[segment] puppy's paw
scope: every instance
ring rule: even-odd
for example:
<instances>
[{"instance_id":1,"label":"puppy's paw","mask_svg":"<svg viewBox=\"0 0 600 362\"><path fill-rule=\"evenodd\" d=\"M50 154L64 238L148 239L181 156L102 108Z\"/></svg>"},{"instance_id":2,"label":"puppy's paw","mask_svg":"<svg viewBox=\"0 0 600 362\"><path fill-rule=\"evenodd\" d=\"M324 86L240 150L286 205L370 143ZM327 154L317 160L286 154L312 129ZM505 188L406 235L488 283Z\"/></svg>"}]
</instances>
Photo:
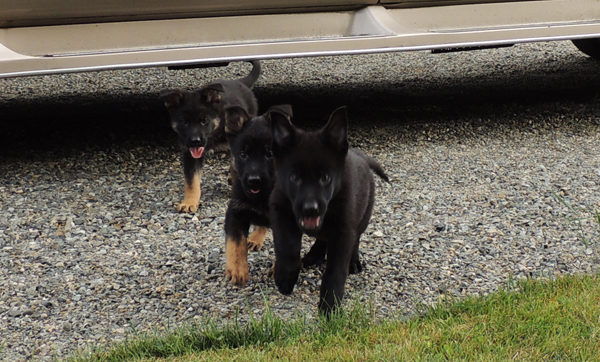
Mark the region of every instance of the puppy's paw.
<instances>
[{"instance_id":1,"label":"puppy's paw","mask_svg":"<svg viewBox=\"0 0 600 362\"><path fill-rule=\"evenodd\" d=\"M325 259L324 255L319 255L308 253L302 260L303 267L308 267L313 265L317 265L318 266L322 264L325 260Z\"/></svg>"},{"instance_id":2,"label":"puppy's paw","mask_svg":"<svg viewBox=\"0 0 600 362\"><path fill-rule=\"evenodd\" d=\"M280 293L286 295L290 295L293 291L294 287L296 283L292 283L292 282L287 281L282 283L278 285L277 286Z\"/></svg>"},{"instance_id":3,"label":"puppy's paw","mask_svg":"<svg viewBox=\"0 0 600 362\"><path fill-rule=\"evenodd\" d=\"M247 247L245 239L237 240L226 236L226 268L225 272L226 278L230 280L231 283L239 287L243 286L249 281L249 276L247 258Z\"/></svg>"},{"instance_id":4,"label":"puppy's paw","mask_svg":"<svg viewBox=\"0 0 600 362\"><path fill-rule=\"evenodd\" d=\"M237 265L227 265L226 270L226 278L231 281L231 283L239 287L246 285L249 279L249 274L247 264L246 264L245 268L239 264Z\"/></svg>"},{"instance_id":5,"label":"puppy's paw","mask_svg":"<svg viewBox=\"0 0 600 362\"><path fill-rule=\"evenodd\" d=\"M184 197L180 204L177 206L178 212L183 212L192 213L197 211L198 209L202 192L201 191L201 178L202 172L198 171L194 176L191 182L185 181L185 186Z\"/></svg>"},{"instance_id":6,"label":"puppy's paw","mask_svg":"<svg viewBox=\"0 0 600 362\"><path fill-rule=\"evenodd\" d=\"M277 272L275 269L274 276L276 285L280 293L285 294L283 295L288 295L292 293L295 285L296 285L298 279L298 275L293 276L282 277L278 275L277 276Z\"/></svg>"},{"instance_id":7,"label":"puppy's paw","mask_svg":"<svg viewBox=\"0 0 600 362\"><path fill-rule=\"evenodd\" d=\"M351 261L350 265L349 266L349 274L356 274L362 272L363 268L362 264L361 264L360 260L355 260L357 261Z\"/></svg>"},{"instance_id":8,"label":"puppy's paw","mask_svg":"<svg viewBox=\"0 0 600 362\"><path fill-rule=\"evenodd\" d=\"M178 212L183 213L195 213L198 209L199 203L194 203L196 204L190 203L186 203L186 200L184 200L179 204L178 203L177 208Z\"/></svg>"},{"instance_id":9,"label":"puppy's paw","mask_svg":"<svg viewBox=\"0 0 600 362\"><path fill-rule=\"evenodd\" d=\"M248 250L251 251L255 251L259 250L263 247L264 243L265 237L268 231L268 228L261 226L255 226L255 227L248 239Z\"/></svg>"}]
</instances>

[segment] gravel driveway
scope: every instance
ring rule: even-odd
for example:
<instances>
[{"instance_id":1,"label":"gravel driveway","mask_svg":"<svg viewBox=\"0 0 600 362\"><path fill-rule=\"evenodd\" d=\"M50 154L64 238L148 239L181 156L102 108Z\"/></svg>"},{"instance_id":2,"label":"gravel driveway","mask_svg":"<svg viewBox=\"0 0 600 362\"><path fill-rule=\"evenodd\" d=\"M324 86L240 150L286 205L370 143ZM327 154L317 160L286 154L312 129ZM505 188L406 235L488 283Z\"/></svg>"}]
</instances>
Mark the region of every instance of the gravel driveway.
<instances>
[{"instance_id":1,"label":"gravel driveway","mask_svg":"<svg viewBox=\"0 0 600 362\"><path fill-rule=\"evenodd\" d=\"M277 103L292 103L298 125L309 129L323 124L333 108L349 105L351 143L380 161L393 180L389 185L377 180L377 199L372 221L360 244L365 271L348 279L347 298L371 301L380 315L408 315L443 298L489 294L512 279L598 272L600 228L592 218L600 206L600 63L588 59L567 42L520 45L504 49L433 55L425 52L271 61L264 61L264 73L255 90L263 109ZM293 295L281 296L267 273L274 259L270 235L263 250L249 255L251 280L245 288L234 288L224 279L224 216L229 190L226 180L228 164L225 154L218 154L206 165L201 208L197 214L176 214L175 205L183 195L182 168L172 131L156 94L166 87L192 88L218 77L233 77L247 73L248 64L233 64L226 68L178 71L156 69L64 75L0 80L0 332L1 358L12 361L64 357L80 349L122 340L133 330L152 330L210 318L231 320L239 309L241 318L265 310L265 299L277 315L315 314L322 268L303 270Z\"/></svg>"}]
</instances>

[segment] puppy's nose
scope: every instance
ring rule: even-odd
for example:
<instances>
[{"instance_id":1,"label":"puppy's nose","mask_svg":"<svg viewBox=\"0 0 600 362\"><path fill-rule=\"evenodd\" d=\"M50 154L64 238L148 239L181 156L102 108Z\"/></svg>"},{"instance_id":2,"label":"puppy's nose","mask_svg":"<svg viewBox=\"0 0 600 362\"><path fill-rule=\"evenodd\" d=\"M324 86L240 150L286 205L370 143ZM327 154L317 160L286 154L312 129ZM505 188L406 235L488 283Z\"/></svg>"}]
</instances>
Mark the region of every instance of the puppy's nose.
<instances>
[{"instance_id":1,"label":"puppy's nose","mask_svg":"<svg viewBox=\"0 0 600 362\"><path fill-rule=\"evenodd\" d=\"M261 180L260 176L254 175L248 177L247 181L249 185L254 186L260 185L261 181Z\"/></svg>"},{"instance_id":2,"label":"puppy's nose","mask_svg":"<svg viewBox=\"0 0 600 362\"><path fill-rule=\"evenodd\" d=\"M193 137L190 139L192 143L196 143L200 144L202 140L200 136L195 136L197 137Z\"/></svg>"},{"instance_id":3,"label":"puppy's nose","mask_svg":"<svg viewBox=\"0 0 600 362\"><path fill-rule=\"evenodd\" d=\"M306 214L317 214L318 212L318 203L315 201L308 201L303 204L303 206L302 211Z\"/></svg>"}]
</instances>

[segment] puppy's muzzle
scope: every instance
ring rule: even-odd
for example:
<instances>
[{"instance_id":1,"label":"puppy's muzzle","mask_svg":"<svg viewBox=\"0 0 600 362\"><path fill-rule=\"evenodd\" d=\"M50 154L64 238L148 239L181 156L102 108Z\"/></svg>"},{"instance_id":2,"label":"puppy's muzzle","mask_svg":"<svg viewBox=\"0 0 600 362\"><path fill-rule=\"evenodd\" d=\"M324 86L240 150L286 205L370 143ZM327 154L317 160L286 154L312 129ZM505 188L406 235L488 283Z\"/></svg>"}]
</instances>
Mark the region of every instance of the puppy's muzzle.
<instances>
[{"instance_id":1,"label":"puppy's muzzle","mask_svg":"<svg viewBox=\"0 0 600 362\"><path fill-rule=\"evenodd\" d=\"M303 204L302 211L304 215L317 215L319 212L319 207L317 202L315 201L308 201Z\"/></svg>"},{"instance_id":2,"label":"puppy's muzzle","mask_svg":"<svg viewBox=\"0 0 600 362\"><path fill-rule=\"evenodd\" d=\"M201 136L197 136L190 139L190 145L193 146L203 146L204 143Z\"/></svg>"},{"instance_id":3,"label":"puppy's muzzle","mask_svg":"<svg viewBox=\"0 0 600 362\"><path fill-rule=\"evenodd\" d=\"M256 175L251 175L247 178L246 182L249 187L250 192L254 194L259 194L262 188L262 180L260 176Z\"/></svg>"},{"instance_id":4,"label":"puppy's muzzle","mask_svg":"<svg viewBox=\"0 0 600 362\"><path fill-rule=\"evenodd\" d=\"M317 201L305 201L302 206L302 212L303 216L300 218L299 222L301 227L308 230L312 230L319 229L322 223L322 219L319 213L319 206Z\"/></svg>"}]
</instances>

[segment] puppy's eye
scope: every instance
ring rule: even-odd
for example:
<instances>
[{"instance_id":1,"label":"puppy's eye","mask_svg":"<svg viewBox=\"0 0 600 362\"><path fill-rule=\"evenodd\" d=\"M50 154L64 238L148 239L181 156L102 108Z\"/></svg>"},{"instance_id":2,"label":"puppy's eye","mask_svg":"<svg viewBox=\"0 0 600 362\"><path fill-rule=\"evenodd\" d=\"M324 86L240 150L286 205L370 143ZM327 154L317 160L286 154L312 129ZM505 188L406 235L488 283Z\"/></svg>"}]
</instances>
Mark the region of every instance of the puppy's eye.
<instances>
[{"instance_id":1,"label":"puppy's eye","mask_svg":"<svg viewBox=\"0 0 600 362\"><path fill-rule=\"evenodd\" d=\"M322 185L326 185L330 183L331 181L331 179L329 175L326 174L322 176L319 181L321 184Z\"/></svg>"},{"instance_id":2,"label":"puppy's eye","mask_svg":"<svg viewBox=\"0 0 600 362\"><path fill-rule=\"evenodd\" d=\"M189 124L189 120L185 119L181 122L185 127L186 125L186 128Z\"/></svg>"},{"instance_id":3,"label":"puppy's eye","mask_svg":"<svg viewBox=\"0 0 600 362\"><path fill-rule=\"evenodd\" d=\"M273 154L271 150L267 150L267 151L265 155L265 156L267 159L271 159L273 156Z\"/></svg>"},{"instance_id":4,"label":"puppy's eye","mask_svg":"<svg viewBox=\"0 0 600 362\"><path fill-rule=\"evenodd\" d=\"M296 174L291 174L290 177L290 181L294 183L299 183L300 181L300 179L298 175Z\"/></svg>"},{"instance_id":5,"label":"puppy's eye","mask_svg":"<svg viewBox=\"0 0 600 362\"><path fill-rule=\"evenodd\" d=\"M200 119L202 125L205 125L209 123L209 118L207 117L202 117L201 120Z\"/></svg>"},{"instance_id":6,"label":"puppy's eye","mask_svg":"<svg viewBox=\"0 0 600 362\"><path fill-rule=\"evenodd\" d=\"M247 154L243 151L242 150L239 154L239 158L243 160L246 160L248 158Z\"/></svg>"}]
</instances>

